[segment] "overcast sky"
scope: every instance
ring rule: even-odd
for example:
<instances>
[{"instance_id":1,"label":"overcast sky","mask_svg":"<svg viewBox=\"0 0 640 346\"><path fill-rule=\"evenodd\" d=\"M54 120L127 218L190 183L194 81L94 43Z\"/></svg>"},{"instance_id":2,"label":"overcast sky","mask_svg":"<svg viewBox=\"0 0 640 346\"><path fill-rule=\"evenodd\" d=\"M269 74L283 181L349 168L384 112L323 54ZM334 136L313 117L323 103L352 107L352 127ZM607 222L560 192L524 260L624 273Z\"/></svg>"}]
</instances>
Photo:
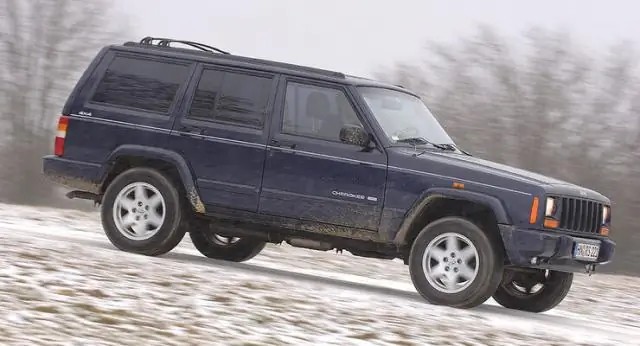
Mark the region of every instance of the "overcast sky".
<instances>
[{"instance_id":1,"label":"overcast sky","mask_svg":"<svg viewBox=\"0 0 640 346\"><path fill-rule=\"evenodd\" d=\"M504 34L514 36L530 25L569 29L579 41L595 50L622 39L637 40L640 35L640 0L178 0L118 0L122 11L128 14L131 20L136 40L143 36L164 36L199 41L239 54L333 69L356 75L369 76L376 67L402 60L419 58L425 40L451 40L472 33L477 24L490 24Z\"/></svg>"}]
</instances>

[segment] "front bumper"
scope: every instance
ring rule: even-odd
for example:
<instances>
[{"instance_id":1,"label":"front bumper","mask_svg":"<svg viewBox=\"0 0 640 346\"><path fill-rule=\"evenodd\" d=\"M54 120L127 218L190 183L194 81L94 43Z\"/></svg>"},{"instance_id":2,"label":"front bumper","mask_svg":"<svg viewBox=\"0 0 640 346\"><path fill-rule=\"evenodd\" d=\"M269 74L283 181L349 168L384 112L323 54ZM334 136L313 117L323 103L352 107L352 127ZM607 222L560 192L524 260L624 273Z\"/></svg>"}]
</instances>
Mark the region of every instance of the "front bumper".
<instances>
[{"instance_id":1,"label":"front bumper","mask_svg":"<svg viewBox=\"0 0 640 346\"><path fill-rule=\"evenodd\" d=\"M585 271L588 267L593 268L597 265L605 264L612 261L616 244L612 240L605 238L590 238L539 230L520 229L509 225L500 225L500 231L508 259L511 265L515 266L555 270L569 272ZM577 240L585 240L593 242L599 242L600 246L598 257L595 261L578 260L573 257L573 250Z\"/></svg>"}]
</instances>

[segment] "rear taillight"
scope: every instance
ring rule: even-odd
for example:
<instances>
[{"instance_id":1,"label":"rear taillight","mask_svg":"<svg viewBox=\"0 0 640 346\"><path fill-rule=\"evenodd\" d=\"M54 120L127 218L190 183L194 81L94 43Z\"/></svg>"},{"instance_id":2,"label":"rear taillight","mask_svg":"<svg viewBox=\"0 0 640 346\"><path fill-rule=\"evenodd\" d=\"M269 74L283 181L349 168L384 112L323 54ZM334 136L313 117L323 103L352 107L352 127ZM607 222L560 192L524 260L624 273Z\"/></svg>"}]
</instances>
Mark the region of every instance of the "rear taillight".
<instances>
[{"instance_id":1,"label":"rear taillight","mask_svg":"<svg viewBox=\"0 0 640 346\"><path fill-rule=\"evenodd\" d=\"M63 156L64 152L64 144L69 121L69 118L65 116L60 116L58 122L56 135L55 139L54 150L54 154L57 156Z\"/></svg>"}]
</instances>

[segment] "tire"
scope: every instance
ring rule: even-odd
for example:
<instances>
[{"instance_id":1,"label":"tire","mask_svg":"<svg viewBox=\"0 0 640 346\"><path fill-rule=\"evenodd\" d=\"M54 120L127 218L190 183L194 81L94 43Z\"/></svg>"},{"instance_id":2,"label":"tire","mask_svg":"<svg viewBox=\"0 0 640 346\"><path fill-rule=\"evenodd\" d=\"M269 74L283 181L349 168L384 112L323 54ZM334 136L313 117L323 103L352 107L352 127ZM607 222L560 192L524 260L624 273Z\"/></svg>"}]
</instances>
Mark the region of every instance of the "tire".
<instances>
[{"instance_id":1,"label":"tire","mask_svg":"<svg viewBox=\"0 0 640 346\"><path fill-rule=\"evenodd\" d=\"M188 233L194 246L200 253L209 258L235 262L242 262L247 261L258 255L266 245L266 242L250 238L236 238L224 237L211 232L207 232L195 230Z\"/></svg>"},{"instance_id":2,"label":"tire","mask_svg":"<svg viewBox=\"0 0 640 346\"><path fill-rule=\"evenodd\" d=\"M572 285L573 279L573 273L554 271L547 271L539 270L539 273L506 271L503 279L493 296L493 299L502 306L511 309L519 310L538 313L550 310L557 306L568 294ZM535 292L531 292L531 289L539 284L541 288Z\"/></svg>"},{"instance_id":3,"label":"tire","mask_svg":"<svg viewBox=\"0 0 640 346\"><path fill-rule=\"evenodd\" d=\"M178 245L185 235L186 216L180 195L177 189L168 177L154 169L140 167L127 170L116 177L107 188L104 195L101 210L102 225L105 233L112 244L120 250L128 252L151 256L157 256L169 252ZM139 195L144 189L144 198Z\"/></svg>"},{"instance_id":4,"label":"tire","mask_svg":"<svg viewBox=\"0 0 640 346\"><path fill-rule=\"evenodd\" d=\"M485 302L496 290L502 278L503 268L503 251L498 239L490 236L472 222L460 217L445 217L429 224L419 233L412 246L409 259L409 270L413 284L422 297L432 304L448 306L458 308L472 308ZM458 252L448 247L454 244L458 245ZM452 282L456 285L448 286L446 282Z\"/></svg>"}]
</instances>

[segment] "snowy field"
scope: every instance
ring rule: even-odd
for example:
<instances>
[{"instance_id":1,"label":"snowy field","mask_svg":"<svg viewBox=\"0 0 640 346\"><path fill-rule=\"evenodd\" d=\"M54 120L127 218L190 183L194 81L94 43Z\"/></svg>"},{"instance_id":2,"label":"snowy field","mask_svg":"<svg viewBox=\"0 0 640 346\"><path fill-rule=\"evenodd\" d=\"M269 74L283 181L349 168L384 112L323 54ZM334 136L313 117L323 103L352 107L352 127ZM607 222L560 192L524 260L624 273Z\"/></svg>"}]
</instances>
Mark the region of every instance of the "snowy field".
<instances>
[{"instance_id":1,"label":"snowy field","mask_svg":"<svg viewBox=\"0 0 640 346\"><path fill-rule=\"evenodd\" d=\"M597 274L591 277L578 274L569 297L554 310L541 315L507 310L490 301L474 310L460 310L429 305L418 296L410 282L407 269L401 262L358 258L346 253L322 252L271 245L251 261L239 264L206 259L197 252L186 237L180 246L165 256L154 258L124 253L115 249L101 232L98 214L0 205L0 345L640 345L640 279Z\"/></svg>"}]
</instances>

